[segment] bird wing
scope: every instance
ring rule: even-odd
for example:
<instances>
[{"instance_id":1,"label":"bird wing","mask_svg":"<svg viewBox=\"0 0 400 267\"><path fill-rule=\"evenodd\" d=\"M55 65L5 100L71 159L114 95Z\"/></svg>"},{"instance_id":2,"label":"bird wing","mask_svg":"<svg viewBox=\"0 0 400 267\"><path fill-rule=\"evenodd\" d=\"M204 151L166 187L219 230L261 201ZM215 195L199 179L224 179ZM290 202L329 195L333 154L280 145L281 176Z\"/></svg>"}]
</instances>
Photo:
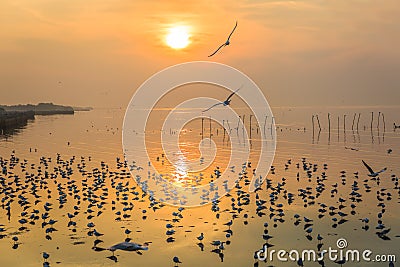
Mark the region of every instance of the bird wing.
<instances>
[{"instance_id":1,"label":"bird wing","mask_svg":"<svg viewBox=\"0 0 400 267\"><path fill-rule=\"evenodd\" d=\"M210 55L207 57L210 57L214 55L224 46L225 46L225 43L223 44L220 46L218 46L220 47L216 50Z\"/></svg>"},{"instance_id":2,"label":"bird wing","mask_svg":"<svg viewBox=\"0 0 400 267\"><path fill-rule=\"evenodd\" d=\"M223 104L222 102L218 103L217 103L213 105L207 109L202 111L203 112L205 112L215 107L216 106Z\"/></svg>"},{"instance_id":3,"label":"bird wing","mask_svg":"<svg viewBox=\"0 0 400 267\"><path fill-rule=\"evenodd\" d=\"M374 172L372 168L363 160L362 161L364 165L372 175Z\"/></svg>"},{"instance_id":4,"label":"bird wing","mask_svg":"<svg viewBox=\"0 0 400 267\"><path fill-rule=\"evenodd\" d=\"M384 168L376 173L378 173L378 174L383 172L387 170L386 166L385 168Z\"/></svg>"},{"instance_id":5,"label":"bird wing","mask_svg":"<svg viewBox=\"0 0 400 267\"><path fill-rule=\"evenodd\" d=\"M132 243L128 242L123 242L116 244L108 248L108 250L128 250L126 249L130 247Z\"/></svg>"},{"instance_id":6,"label":"bird wing","mask_svg":"<svg viewBox=\"0 0 400 267\"><path fill-rule=\"evenodd\" d=\"M233 29L229 35L227 39L229 41L231 36L235 30L237 26L237 20L236 23Z\"/></svg>"},{"instance_id":7,"label":"bird wing","mask_svg":"<svg viewBox=\"0 0 400 267\"><path fill-rule=\"evenodd\" d=\"M237 92L241 89L243 85L241 85L238 89L231 93L226 100L227 101L229 101L231 97L235 94L237 93L235 92Z\"/></svg>"}]
</instances>

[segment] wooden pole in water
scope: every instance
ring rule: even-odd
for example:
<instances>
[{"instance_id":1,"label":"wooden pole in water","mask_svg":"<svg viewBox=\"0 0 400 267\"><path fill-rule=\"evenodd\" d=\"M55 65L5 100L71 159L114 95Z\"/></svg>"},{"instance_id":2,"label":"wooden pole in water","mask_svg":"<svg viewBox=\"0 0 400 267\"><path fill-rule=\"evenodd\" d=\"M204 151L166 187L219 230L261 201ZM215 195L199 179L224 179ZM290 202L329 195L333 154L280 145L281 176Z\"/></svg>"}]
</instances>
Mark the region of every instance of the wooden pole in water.
<instances>
[{"instance_id":1,"label":"wooden pole in water","mask_svg":"<svg viewBox=\"0 0 400 267\"><path fill-rule=\"evenodd\" d=\"M378 119L377 124L377 128L379 131L380 121L380 117L381 113L379 110L378 117L377 121Z\"/></svg>"},{"instance_id":2,"label":"wooden pole in water","mask_svg":"<svg viewBox=\"0 0 400 267\"><path fill-rule=\"evenodd\" d=\"M372 115L371 118L370 132L371 136L371 142L374 143L373 129L372 128L373 126L374 112L371 112Z\"/></svg>"},{"instance_id":3,"label":"wooden pole in water","mask_svg":"<svg viewBox=\"0 0 400 267\"><path fill-rule=\"evenodd\" d=\"M201 121L201 130L202 140L204 137L204 119L202 116Z\"/></svg>"},{"instance_id":4,"label":"wooden pole in water","mask_svg":"<svg viewBox=\"0 0 400 267\"><path fill-rule=\"evenodd\" d=\"M227 120L227 123L229 134L231 134L231 129L229 124L229 120ZM230 137L230 135L227 136Z\"/></svg>"},{"instance_id":5,"label":"wooden pole in water","mask_svg":"<svg viewBox=\"0 0 400 267\"><path fill-rule=\"evenodd\" d=\"M242 130L243 137L244 139L244 134L245 128L244 130L245 124L245 113L242 117L242 125L243 123Z\"/></svg>"},{"instance_id":6,"label":"wooden pole in water","mask_svg":"<svg viewBox=\"0 0 400 267\"><path fill-rule=\"evenodd\" d=\"M386 129L385 120L384 113L382 113L383 124L384 130L384 134Z\"/></svg>"},{"instance_id":7,"label":"wooden pole in water","mask_svg":"<svg viewBox=\"0 0 400 267\"><path fill-rule=\"evenodd\" d=\"M372 132L373 122L374 116L374 112L371 112L372 116L371 117L371 122L370 127Z\"/></svg>"},{"instance_id":8,"label":"wooden pole in water","mask_svg":"<svg viewBox=\"0 0 400 267\"><path fill-rule=\"evenodd\" d=\"M318 114L316 116L319 128L319 131L321 131L321 127Z\"/></svg>"},{"instance_id":9,"label":"wooden pole in water","mask_svg":"<svg viewBox=\"0 0 400 267\"><path fill-rule=\"evenodd\" d=\"M329 125L331 125L330 120L330 113L328 113L328 132L330 133L331 126Z\"/></svg>"},{"instance_id":10,"label":"wooden pole in water","mask_svg":"<svg viewBox=\"0 0 400 267\"><path fill-rule=\"evenodd\" d=\"M252 114L250 114L249 124L250 128L250 139L252 139Z\"/></svg>"},{"instance_id":11,"label":"wooden pole in water","mask_svg":"<svg viewBox=\"0 0 400 267\"><path fill-rule=\"evenodd\" d=\"M352 131L354 131L354 126L356 115L356 113L354 113L352 125Z\"/></svg>"},{"instance_id":12,"label":"wooden pole in water","mask_svg":"<svg viewBox=\"0 0 400 267\"><path fill-rule=\"evenodd\" d=\"M338 140L339 142L339 140L340 132L339 134L340 128L340 118L338 115L337 120L337 128Z\"/></svg>"},{"instance_id":13,"label":"wooden pole in water","mask_svg":"<svg viewBox=\"0 0 400 267\"><path fill-rule=\"evenodd\" d=\"M225 139L226 131L225 126L225 122L223 119L223 131L224 129L223 137L223 141Z\"/></svg>"},{"instance_id":14,"label":"wooden pole in water","mask_svg":"<svg viewBox=\"0 0 400 267\"><path fill-rule=\"evenodd\" d=\"M328 113L328 142L330 142L330 132L331 128L330 123L330 113Z\"/></svg>"},{"instance_id":15,"label":"wooden pole in water","mask_svg":"<svg viewBox=\"0 0 400 267\"><path fill-rule=\"evenodd\" d=\"M268 115L266 115L265 118L264 123L264 127L263 132L264 130L264 136L266 136L266 126Z\"/></svg>"},{"instance_id":16,"label":"wooden pole in water","mask_svg":"<svg viewBox=\"0 0 400 267\"><path fill-rule=\"evenodd\" d=\"M359 124L361 113L358 114L357 125L357 133L359 130Z\"/></svg>"},{"instance_id":17,"label":"wooden pole in water","mask_svg":"<svg viewBox=\"0 0 400 267\"><path fill-rule=\"evenodd\" d=\"M315 129L314 124L314 115L312 115L312 141L314 144L314 138L315 132L314 127Z\"/></svg>"},{"instance_id":18,"label":"wooden pole in water","mask_svg":"<svg viewBox=\"0 0 400 267\"><path fill-rule=\"evenodd\" d=\"M272 117L271 124L271 136L274 137L272 136L273 132L273 127L275 127L274 124L274 117Z\"/></svg>"},{"instance_id":19,"label":"wooden pole in water","mask_svg":"<svg viewBox=\"0 0 400 267\"><path fill-rule=\"evenodd\" d=\"M312 123L313 135L314 137L314 115L312 115Z\"/></svg>"},{"instance_id":20,"label":"wooden pole in water","mask_svg":"<svg viewBox=\"0 0 400 267\"><path fill-rule=\"evenodd\" d=\"M212 130L211 125L212 120L211 119L211 115L209 118L209 137L211 142L211 138L212 132L211 134Z\"/></svg>"}]
</instances>

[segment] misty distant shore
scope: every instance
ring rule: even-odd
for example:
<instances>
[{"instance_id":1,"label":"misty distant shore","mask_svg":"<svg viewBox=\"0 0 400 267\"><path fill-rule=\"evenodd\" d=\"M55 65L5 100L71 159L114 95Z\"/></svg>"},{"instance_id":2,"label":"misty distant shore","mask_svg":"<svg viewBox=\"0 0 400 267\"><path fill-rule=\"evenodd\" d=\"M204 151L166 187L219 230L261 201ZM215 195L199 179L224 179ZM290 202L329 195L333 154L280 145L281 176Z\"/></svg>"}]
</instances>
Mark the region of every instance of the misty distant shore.
<instances>
[{"instance_id":1,"label":"misty distant shore","mask_svg":"<svg viewBox=\"0 0 400 267\"><path fill-rule=\"evenodd\" d=\"M1 131L22 127L26 125L29 120L34 120L36 115L47 115L68 114L73 115L77 111L89 111L93 109L90 107L74 107L70 106L56 105L52 103L40 103L36 105L29 104L21 105L0 105L0 129Z\"/></svg>"},{"instance_id":2,"label":"misty distant shore","mask_svg":"<svg viewBox=\"0 0 400 267\"><path fill-rule=\"evenodd\" d=\"M34 120L34 111L31 110L27 111L5 111L5 109L0 107L0 133L3 134L4 132L8 132L13 129L19 128L24 126L27 124L28 120Z\"/></svg>"},{"instance_id":3,"label":"misty distant shore","mask_svg":"<svg viewBox=\"0 0 400 267\"><path fill-rule=\"evenodd\" d=\"M33 111L35 116L36 115L44 115L65 114L74 114L74 109L70 106L68 106L56 105L52 103L38 103L40 104L34 105L30 104L22 105L0 106L0 108L2 108L7 112L22 112Z\"/></svg>"},{"instance_id":4,"label":"misty distant shore","mask_svg":"<svg viewBox=\"0 0 400 267\"><path fill-rule=\"evenodd\" d=\"M93 107L76 107L74 106L72 107L74 111L89 111L93 110Z\"/></svg>"}]
</instances>

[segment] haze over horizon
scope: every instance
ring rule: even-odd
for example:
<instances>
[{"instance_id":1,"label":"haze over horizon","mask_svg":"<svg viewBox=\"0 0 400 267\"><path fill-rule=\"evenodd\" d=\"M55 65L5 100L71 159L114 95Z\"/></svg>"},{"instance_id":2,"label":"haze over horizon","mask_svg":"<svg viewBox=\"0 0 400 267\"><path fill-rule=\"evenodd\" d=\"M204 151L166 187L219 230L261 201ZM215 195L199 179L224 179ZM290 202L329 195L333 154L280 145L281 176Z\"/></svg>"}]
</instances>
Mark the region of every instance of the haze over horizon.
<instances>
[{"instance_id":1,"label":"haze over horizon","mask_svg":"<svg viewBox=\"0 0 400 267\"><path fill-rule=\"evenodd\" d=\"M253 79L263 91L271 106L377 105L396 105L400 96L400 53L398 49L400 45L400 6L397 0L380 1L356 0L321 1L317 0L293 1L278 0L268 1L212 1L190 2L183 1L157 2L120 0L79 1L22 0L0 3L0 20L2 27L0 34L0 104L21 104L45 102L75 106L118 107L125 108L137 87L153 74L168 66L189 61L210 60L230 65L243 72ZM191 42L185 49L173 49L165 44L165 38L169 28L182 25L188 27ZM231 40L231 44L211 59L207 57L227 36L237 19L238 27Z\"/></svg>"}]
</instances>

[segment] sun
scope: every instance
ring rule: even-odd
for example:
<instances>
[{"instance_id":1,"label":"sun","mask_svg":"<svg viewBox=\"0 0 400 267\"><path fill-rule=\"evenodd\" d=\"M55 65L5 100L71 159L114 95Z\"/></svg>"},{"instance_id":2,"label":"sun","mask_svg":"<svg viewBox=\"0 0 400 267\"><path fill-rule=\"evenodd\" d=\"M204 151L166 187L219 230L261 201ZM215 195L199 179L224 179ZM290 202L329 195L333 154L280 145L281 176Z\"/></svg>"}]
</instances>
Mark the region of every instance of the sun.
<instances>
[{"instance_id":1,"label":"sun","mask_svg":"<svg viewBox=\"0 0 400 267\"><path fill-rule=\"evenodd\" d=\"M187 27L181 26L177 26L170 28L166 37L166 42L168 46L174 49L181 49L187 47L190 42L189 37L190 37L187 30Z\"/></svg>"}]
</instances>

